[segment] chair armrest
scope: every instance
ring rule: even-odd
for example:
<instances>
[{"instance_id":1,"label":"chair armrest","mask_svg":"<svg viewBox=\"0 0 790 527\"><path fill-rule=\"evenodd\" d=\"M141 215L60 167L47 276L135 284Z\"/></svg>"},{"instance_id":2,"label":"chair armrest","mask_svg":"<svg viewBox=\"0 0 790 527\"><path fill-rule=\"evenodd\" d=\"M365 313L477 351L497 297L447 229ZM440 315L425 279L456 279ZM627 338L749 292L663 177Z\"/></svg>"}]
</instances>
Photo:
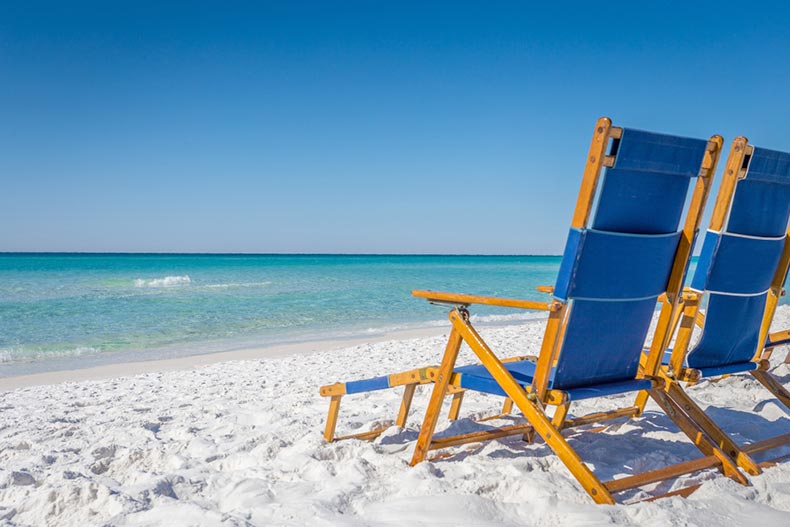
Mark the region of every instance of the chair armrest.
<instances>
[{"instance_id":1,"label":"chair armrest","mask_svg":"<svg viewBox=\"0 0 790 527\"><path fill-rule=\"evenodd\" d=\"M544 286L537 286L536 289L539 292L550 294L553 294L555 289L554 286L548 286L542 285Z\"/></svg>"},{"instance_id":2,"label":"chair armrest","mask_svg":"<svg viewBox=\"0 0 790 527\"><path fill-rule=\"evenodd\" d=\"M790 330L783 330L769 334L768 341L766 348L772 348L780 345L790 339Z\"/></svg>"},{"instance_id":3,"label":"chair armrest","mask_svg":"<svg viewBox=\"0 0 790 527\"><path fill-rule=\"evenodd\" d=\"M521 309L525 309L549 311L555 311L559 309L562 304L558 302L539 302L524 300L461 294L420 290L413 290L412 295L417 297L424 298L430 302L446 304L452 304L460 306L467 306L473 304L481 304Z\"/></svg>"},{"instance_id":4,"label":"chair armrest","mask_svg":"<svg viewBox=\"0 0 790 527\"><path fill-rule=\"evenodd\" d=\"M699 294L688 287L683 288L682 296L683 300L687 302L698 301L700 296ZM663 293L658 297L657 301L661 303L669 301L666 293Z\"/></svg>"}]
</instances>

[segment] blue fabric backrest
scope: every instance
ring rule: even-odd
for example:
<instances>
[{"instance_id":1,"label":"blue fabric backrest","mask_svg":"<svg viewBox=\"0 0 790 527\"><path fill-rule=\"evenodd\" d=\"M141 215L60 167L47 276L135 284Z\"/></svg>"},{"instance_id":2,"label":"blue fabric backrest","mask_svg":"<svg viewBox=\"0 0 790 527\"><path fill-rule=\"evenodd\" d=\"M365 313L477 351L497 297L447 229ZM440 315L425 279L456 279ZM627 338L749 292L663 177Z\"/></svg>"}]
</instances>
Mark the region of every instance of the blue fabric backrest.
<instances>
[{"instance_id":1,"label":"blue fabric backrest","mask_svg":"<svg viewBox=\"0 0 790 527\"><path fill-rule=\"evenodd\" d=\"M665 291L681 234L683 213L690 185L698 175L708 141L624 129L615 153L615 165L602 173L597 206L588 228L570 230L554 294L557 299L570 302L568 318L551 386L559 390L633 379L637 373L640 356L659 295Z\"/></svg>"},{"instance_id":2,"label":"blue fabric backrest","mask_svg":"<svg viewBox=\"0 0 790 527\"><path fill-rule=\"evenodd\" d=\"M692 283L691 288L708 294L708 303L702 337L686 357L687 365L696 368L707 368L752 361L759 346L759 335L769 289L782 253L790 212L790 154L754 147L745 178L737 182L726 226L722 232L708 231Z\"/></svg>"}]
</instances>

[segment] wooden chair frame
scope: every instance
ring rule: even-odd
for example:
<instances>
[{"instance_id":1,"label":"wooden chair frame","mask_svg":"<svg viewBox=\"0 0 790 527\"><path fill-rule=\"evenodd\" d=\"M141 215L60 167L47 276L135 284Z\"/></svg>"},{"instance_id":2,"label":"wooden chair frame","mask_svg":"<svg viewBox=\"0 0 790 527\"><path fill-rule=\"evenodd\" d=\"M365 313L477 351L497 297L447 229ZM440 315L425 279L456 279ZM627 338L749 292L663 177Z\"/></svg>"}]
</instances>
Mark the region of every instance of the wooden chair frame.
<instances>
[{"instance_id":1,"label":"wooden chair frame","mask_svg":"<svg viewBox=\"0 0 790 527\"><path fill-rule=\"evenodd\" d=\"M566 392L548 389L550 373L560 349L570 305L556 300L548 303L521 301L517 304L495 298L414 290L413 295L433 301L455 305L449 314L452 328L441 363L437 372L432 393L410 465L415 465L425 460L430 450L481 440L494 434L490 432L437 439L433 437L445 394L456 378L453 372L462 342L467 344L528 421L528 425L511 433L539 434L597 503L616 503L613 494L647 484L668 479L704 468L716 466L726 475L745 485L746 480L728 455L698 427L683 408L667 395L664 378L656 375L671 336L671 322L677 318L682 298L681 291L687 263L723 144L721 136L714 136L710 140L694 190L676 255L652 346L643 366L652 386L648 393L705 455L700 459L603 483L598 479L562 435L569 404ZM476 303L549 311L549 317L532 385L524 389L514 378L469 322L467 307ZM609 141L621 137L622 129L613 127L609 118L600 118L596 125L571 226L584 229L588 224L602 168L614 165L614 156L606 154ZM575 425L617 417L638 415L640 408L634 407L577 418ZM558 412L550 419L546 412L546 405L558 406Z\"/></svg>"},{"instance_id":2,"label":"wooden chair frame","mask_svg":"<svg viewBox=\"0 0 790 527\"><path fill-rule=\"evenodd\" d=\"M388 383L390 388L405 386L397 416L394 422L396 426L405 427L417 386L434 382L439 366L428 366L421 368L409 370L388 375ZM387 428L385 427L363 432L338 436L336 432L341 400L346 394L346 383L338 383L322 386L319 391L321 396L330 398L330 404L323 437L329 442L339 441L349 439L373 440L383 433ZM445 395L452 395L452 400L448 414L448 420L458 420L465 389L450 384ZM481 422L504 416L512 411L512 402L508 398L503 404L501 413L477 420ZM528 356L516 356L502 361L506 362L529 360L533 358Z\"/></svg>"},{"instance_id":3,"label":"wooden chair frame","mask_svg":"<svg viewBox=\"0 0 790 527\"><path fill-rule=\"evenodd\" d=\"M684 308L671 320L672 333L677 327L677 335L669 363L651 371L651 375L657 375L664 380L664 391L675 404L683 407L699 427L736 461L737 465L752 475L761 474L761 466L769 466L773 462L758 463L749 455L790 443L790 433L740 447L712 420L696 404L682 388L681 383L693 384L699 381L701 374L699 370L684 367L685 358L688 353L695 325L702 328L705 318L700 311L701 295L686 287L683 294ZM733 142L725 168L725 173L716 201L709 228L715 231L721 231L728 216L737 182L746 175L749 158L754 150L745 137L737 137ZM790 230L786 234L782 254L772 281L765 307L758 343L766 342L779 299L783 294L783 286L790 264ZM758 363L758 369L749 372L784 405L790 410L790 392L785 388L767 371L772 348L758 345L753 360ZM642 411L647 401L648 394L640 391L634 404ZM788 330L770 334L776 339L786 335Z\"/></svg>"}]
</instances>

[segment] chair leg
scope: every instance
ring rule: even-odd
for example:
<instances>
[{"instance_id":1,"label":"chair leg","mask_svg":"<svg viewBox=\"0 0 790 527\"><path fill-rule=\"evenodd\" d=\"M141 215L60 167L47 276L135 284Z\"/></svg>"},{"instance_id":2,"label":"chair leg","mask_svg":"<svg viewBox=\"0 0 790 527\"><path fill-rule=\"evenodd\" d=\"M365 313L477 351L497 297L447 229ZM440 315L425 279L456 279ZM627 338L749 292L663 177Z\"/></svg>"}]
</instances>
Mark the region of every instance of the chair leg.
<instances>
[{"instance_id":1,"label":"chair leg","mask_svg":"<svg viewBox=\"0 0 790 527\"><path fill-rule=\"evenodd\" d=\"M638 393L634 405L638 410L634 417L638 417L642 415L647 402L649 398L649 393L644 390L639 392Z\"/></svg>"},{"instance_id":2,"label":"chair leg","mask_svg":"<svg viewBox=\"0 0 790 527\"><path fill-rule=\"evenodd\" d=\"M406 426L405 425L417 384L410 384L405 386L405 388L402 399L397 419L396 420L396 425L402 428Z\"/></svg>"},{"instance_id":3,"label":"chair leg","mask_svg":"<svg viewBox=\"0 0 790 527\"><path fill-rule=\"evenodd\" d=\"M453 396L448 416L448 419L452 421L457 420L459 416L460 410L464 395L464 392L455 392Z\"/></svg>"},{"instance_id":4,"label":"chair leg","mask_svg":"<svg viewBox=\"0 0 790 527\"><path fill-rule=\"evenodd\" d=\"M342 395L335 395L331 397L330 404L324 435L327 442L333 442L335 433Z\"/></svg>"},{"instance_id":5,"label":"chair leg","mask_svg":"<svg viewBox=\"0 0 790 527\"><path fill-rule=\"evenodd\" d=\"M454 328L450 334L444 355L434 385L424 419L410 464L412 466L424 461L430 449L431 443L443 402L462 342L461 336Z\"/></svg>"},{"instance_id":6,"label":"chair leg","mask_svg":"<svg viewBox=\"0 0 790 527\"><path fill-rule=\"evenodd\" d=\"M503 415L508 415L512 412L513 406L513 400L508 397L506 397L504 402L503 405L501 413Z\"/></svg>"},{"instance_id":7,"label":"chair leg","mask_svg":"<svg viewBox=\"0 0 790 527\"><path fill-rule=\"evenodd\" d=\"M614 504L615 500L612 495L603 484L583 462L578 454L569 444L537 404L530 400L529 396L508 371L471 325L463 319L451 316L453 326L468 344L504 391L509 396L535 430L566 466L597 504Z\"/></svg>"},{"instance_id":8,"label":"chair leg","mask_svg":"<svg viewBox=\"0 0 790 527\"><path fill-rule=\"evenodd\" d=\"M758 464L735 443L690 397L675 381L669 381L665 390L674 401L707 435L711 439L740 467L753 476L762 472Z\"/></svg>"},{"instance_id":9,"label":"chair leg","mask_svg":"<svg viewBox=\"0 0 790 527\"><path fill-rule=\"evenodd\" d=\"M790 392L781 384L768 372L760 370L751 371L752 375L767 389L789 409L790 409Z\"/></svg>"},{"instance_id":10,"label":"chair leg","mask_svg":"<svg viewBox=\"0 0 790 527\"><path fill-rule=\"evenodd\" d=\"M568 411L569 411L570 403L567 403L557 406L554 414L552 418L552 425L559 430L562 430Z\"/></svg>"},{"instance_id":11,"label":"chair leg","mask_svg":"<svg viewBox=\"0 0 790 527\"><path fill-rule=\"evenodd\" d=\"M679 427L700 450L706 456L715 456L721 464L721 469L724 474L734 480L744 485L748 484L746 479L729 456L711 440L699 426L683 410L668 394L659 389L649 390L649 394L669 418Z\"/></svg>"}]
</instances>

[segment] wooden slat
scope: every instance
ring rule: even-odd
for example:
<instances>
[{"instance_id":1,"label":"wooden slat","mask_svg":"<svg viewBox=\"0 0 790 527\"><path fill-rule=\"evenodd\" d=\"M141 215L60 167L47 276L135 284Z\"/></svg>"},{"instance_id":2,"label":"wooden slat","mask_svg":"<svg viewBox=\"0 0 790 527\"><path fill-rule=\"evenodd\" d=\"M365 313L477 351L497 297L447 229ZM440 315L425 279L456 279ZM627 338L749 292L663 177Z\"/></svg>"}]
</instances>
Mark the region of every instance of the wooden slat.
<instances>
[{"instance_id":1,"label":"wooden slat","mask_svg":"<svg viewBox=\"0 0 790 527\"><path fill-rule=\"evenodd\" d=\"M523 434L532 430L532 426L528 424L522 424L518 425L514 425L493 430L489 430L453 436L445 438L435 438L428 449L433 450L476 442L486 441L503 437Z\"/></svg>"},{"instance_id":2,"label":"wooden slat","mask_svg":"<svg viewBox=\"0 0 790 527\"><path fill-rule=\"evenodd\" d=\"M462 338L455 328L450 333L443 358L437 374L425 416L423 421L410 465L413 466L425 460L441 410L443 402L462 342ZM449 316L451 321L461 316L458 310L453 310Z\"/></svg>"},{"instance_id":3,"label":"wooden slat","mask_svg":"<svg viewBox=\"0 0 790 527\"><path fill-rule=\"evenodd\" d=\"M586 162L581 185L571 225L574 229L586 227L594 199L602 167L610 139L611 121L608 117L601 117L596 124Z\"/></svg>"},{"instance_id":4,"label":"wooden slat","mask_svg":"<svg viewBox=\"0 0 790 527\"><path fill-rule=\"evenodd\" d=\"M461 305L479 304L524 309L551 311L557 309L556 303L539 302L526 300L483 296L453 293L421 290L412 290L412 295L420 298L424 298L429 301Z\"/></svg>"},{"instance_id":5,"label":"wooden slat","mask_svg":"<svg viewBox=\"0 0 790 527\"><path fill-rule=\"evenodd\" d=\"M671 479L686 474L713 467L720 464L720 460L712 455L697 459L680 463L659 469L613 480L604 483L609 492L615 493L653 483Z\"/></svg>"},{"instance_id":6,"label":"wooden slat","mask_svg":"<svg viewBox=\"0 0 790 527\"><path fill-rule=\"evenodd\" d=\"M790 338L790 330L783 330L777 332L771 333L769 336L770 341L773 342L780 340L784 340ZM777 344L770 345L769 343L769 347L773 347Z\"/></svg>"},{"instance_id":7,"label":"wooden slat","mask_svg":"<svg viewBox=\"0 0 790 527\"><path fill-rule=\"evenodd\" d=\"M749 141L744 137L739 136L734 139L731 148L725 167L724 174L720 187L710 222L710 229L720 231L728 214L731 204L736 184L738 180L746 153L746 149Z\"/></svg>"},{"instance_id":8,"label":"wooden slat","mask_svg":"<svg viewBox=\"0 0 790 527\"><path fill-rule=\"evenodd\" d=\"M438 366L429 366L422 368L391 374L390 374L388 379L390 387L412 384L414 383L421 384L425 384L433 381Z\"/></svg>"},{"instance_id":9,"label":"wooden slat","mask_svg":"<svg viewBox=\"0 0 790 527\"><path fill-rule=\"evenodd\" d=\"M337 423L338 416L342 395L332 395L330 401L330 405L326 422L324 436L327 442L331 442L333 441Z\"/></svg>"},{"instance_id":10,"label":"wooden slat","mask_svg":"<svg viewBox=\"0 0 790 527\"><path fill-rule=\"evenodd\" d=\"M375 439L384 432L388 428L379 429L347 435L335 438L335 441L350 439L371 440Z\"/></svg>"},{"instance_id":11,"label":"wooden slat","mask_svg":"<svg viewBox=\"0 0 790 527\"><path fill-rule=\"evenodd\" d=\"M638 414L640 410L637 406L632 406L610 411L587 414L588 415L573 418L565 420L562 428L566 429L613 419L624 417L632 417Z\"/></svg>"},{"instance_id":12,"label":"wooden slat","mask_svg":"<svg viewBox=\"0 0 790 527\"><path fill-rule=\"evenodd\" d=\"M686 487L659 495L648 498L642 501L651 502L659 499L677 496L681 497L686 498L701 487L701 484L697 484Z\"/></svg>"},{"instance_id":13,"label":"wooden slat","mask_svg":"<svg viewBox=\"0 0 790 527\"><path fill-rule=\"evenodd\" d=\"M790 455L786 455L770 459L759 463L760 467L764 469L765 468L769 468L774 466L781 462L785 461L790 459Z\"/></svg>"},{"instance_id":14,"label":"wooden slat","mask_svg":"<svg viewBox=\"0 0 790 527\"><path fill-rule=\"evenodd\" d=\"M397 426L404 427L406 423L410 409L414 393L416 388L416 384L410 384L405 386L404 394L403 394L396 423Z\"/></svg>"},{"instance_id":15,"label":"wooden slat","mask_svg":"<svg viewBox=\"0 0 790 527\"><path fill-rule=\"evenodd\" d=\"M338 382L330 385L321 386L319 392L321 396L326 397L341 396L346 394L346 388L345 383Z\"/></svg>"},{"instance_id":16,"label":"wooden slat","mask_svg":"<svg viewBox=\"0 0 790 527\"><path fill-rule=\"evenodd\" d=\"M749 372L787 408L790 409L790 392L767 371L754 370Z\"/></svg>"},{"instance_id":17,"label":"wooden slat","mask_svg":"<svg viewBox=\"0 0 790 527\"><path fill-rule=\"evenodd\" d=\"M450 409L448 415L448 420L454 421L458 419L465 391L461 391L453 394Z\"/></svg>"},{"instance_id":18,"label":"wooden slat","mask_svg":"<svg viewBox=\"0 0 790 527\"><path fill-rule=\"evenodd\" d=\"M532 387L539 400L544 401L548 389L549 379L559 348L559 339L564 330L565 315L568 309L568 305L563 305L561 309L550 313L544 333L543 339L533 379Z\"/></svg>"},{"instance_id":19,"label":"wooden slat","mask_svg":"<svg viewBox=\"0 0 790 527\"><path fill-rule=\"evenodd\" d=\"M790 433L782 435L742 446L741 450L748 453L754 453L772 449L786 444L790 444Z\"/></svg>"}]
</instances>

